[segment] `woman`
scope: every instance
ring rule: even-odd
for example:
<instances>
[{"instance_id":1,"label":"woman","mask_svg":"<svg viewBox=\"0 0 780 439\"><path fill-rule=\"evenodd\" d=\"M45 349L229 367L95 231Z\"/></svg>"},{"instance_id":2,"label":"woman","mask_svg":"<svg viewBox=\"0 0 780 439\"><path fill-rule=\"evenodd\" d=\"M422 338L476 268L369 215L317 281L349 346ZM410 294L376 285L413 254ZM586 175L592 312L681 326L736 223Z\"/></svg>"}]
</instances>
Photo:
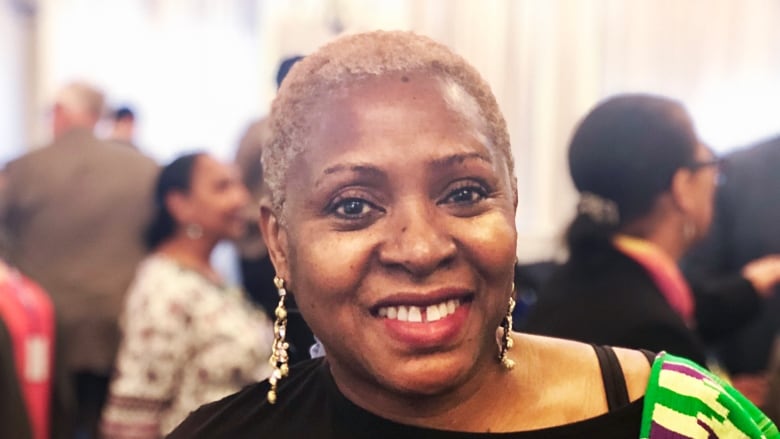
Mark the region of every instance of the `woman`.
<instances>
[{"instance_id":1,"label":"woman","mask_svg":"<svg viewBox=\"0 0 780 439\"><path fill-rule=\"evenodd\" d=\"M243 231L242 211L249 199L236 170L202 153L181 156L163 169L158 180L155 197L158 212L147 236L148 245L155 251L143 261L129 290L123 316L123 335L107 405L103 413L102 432L106 438L154 438L166 434L190 412L199 406L234 392L251 382L267 377L271 371L265 360L270 353L272 334L270 323L262 311L254 308L239 290L227 286L210 264L210 255L218 242L240 236Z\"/></svg>"},{"instance_id":2,"label":"woman","mask_svg":"<svg viewBox=\"0 0 780 439\"><path fill-rule=\"evenodd\" d=\"M530 332L594 343L666 351L705 364L707 357L704 342L732 332L758 313L762 296L757 291L768 270L753 270L760 262L745 269L746 276L690 290L676 263L694 243L704 236L711 222L719 161L698 139L690 117L678 102L659 96L637 94L616 96L601 102L580 123L570 143L569 162L572 179L581 196L578 213L568 232L569 260L552 275L531 312L524 329ZM767 296L771 290L760 288Z\"/></svg>"},{"instance_id":3,"label":"woman","mask_svg":"<svg viewBox=\"0 0 780 439\"><path fill-rule=\"evenodd\" d=\"M261 209L261 224L276 271L280 297L271 379L197 411L172 433L170 438L295 438L304 437L331 438L589 437L638 437L647 377L657 374L640 351L602 349L603 370L593 347L575 342L511 333L511 319L516 237L514 222L517 197L506 124L487 85L470 65L445 47L426 38L404 32L377 32L344 37L322 48L293 67L271 108L272 143L264 153L264 169L272 197ZM281 304L288 293L295 294L301 312L324 347L325 356L287 369L282 337L285 313ZM602 382L602 370L618 384L607 402Z\"/></svg>"}]
</instances>

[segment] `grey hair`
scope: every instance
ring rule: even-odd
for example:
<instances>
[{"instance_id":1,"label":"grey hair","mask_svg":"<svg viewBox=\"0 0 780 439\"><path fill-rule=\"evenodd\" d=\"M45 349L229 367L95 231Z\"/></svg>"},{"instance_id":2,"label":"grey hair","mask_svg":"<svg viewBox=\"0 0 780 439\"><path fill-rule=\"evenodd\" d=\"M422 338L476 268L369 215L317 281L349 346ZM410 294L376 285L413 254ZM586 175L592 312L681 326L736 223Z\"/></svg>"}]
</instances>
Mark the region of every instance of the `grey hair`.
<instances>
[{"instance_id":1,"label":"grey hair","mask_svg":"<svg viewBox=\"0 0 780 439\"><path fill-rule=\"evenodd\" d=\"M516 183L507 127L496 100L487 83L468 62L445 46L427 37L404 31L375 31L341 37L326 45L294 65L283 82L273 103L270 116L271 139L262 156L263 174L271 194L272 208L281 218L285 202L285 189L290 165L308 146L308 135L311 125L308 115L318 100L344 91L355 82L394 73L423 72L441 80L442 96L449 107L454 107L466 118L482 122L480 129L504 159L511 181L512 190L516 192Z\"/></svg>"},{"instance_id":2,"label":"grey hair","mask_svg":"<svg viewBox=\"0 0 780 439\"><path fill-rule=\"evenodd\" d=\"M63 86L58 92L55 98L55 103L70 113L79 114L84 114L99 118L103 114L105 102L105 97L102 91L90 84L82 81L73 81Z\"/></svg>"}]
</instances>

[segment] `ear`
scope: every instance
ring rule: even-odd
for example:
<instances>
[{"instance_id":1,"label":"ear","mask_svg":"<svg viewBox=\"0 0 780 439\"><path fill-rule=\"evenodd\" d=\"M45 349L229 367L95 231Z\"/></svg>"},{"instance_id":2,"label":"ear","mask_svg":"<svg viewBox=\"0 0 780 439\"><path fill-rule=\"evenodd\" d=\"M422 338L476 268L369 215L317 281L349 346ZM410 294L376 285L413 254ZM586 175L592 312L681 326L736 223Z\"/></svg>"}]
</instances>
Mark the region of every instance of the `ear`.
<instances>
[{"instance_id":1,"label":"ear","mask_svg":"<svg viewBox=\"0 0 780 439\"><path fill-rule=\"evenodd\" d=\"M680 168L673 174L670 191L674 205L683 213L688 214L695 210L695 199L694 174L690 169Z\"/></svg>"},{"instance_id":2,"label":"ear","mask_svg":"<svg viewBox=\"0 0 780 439\"><path fill-rule=\"evenodd\" d=\"M267 203L261 203L260 210L259 225L277 276L283 279L289 284L290 280L290 271L288 255L289 244L287 232L286 228L282 225L277 215Z\"/></svg>"},{"instance_id":3,"label":"ear","mask_svg":"<svg viewBox=\"0 0 780 439\"><path fill-rule=\"evenodd\" d=\"M186 224L187 223L192 222L193 214L193 210L186 195L179 191L171 191L165 197L165 203L167 208L172 216L177 222Z\"/></svg>"}]
</instances>

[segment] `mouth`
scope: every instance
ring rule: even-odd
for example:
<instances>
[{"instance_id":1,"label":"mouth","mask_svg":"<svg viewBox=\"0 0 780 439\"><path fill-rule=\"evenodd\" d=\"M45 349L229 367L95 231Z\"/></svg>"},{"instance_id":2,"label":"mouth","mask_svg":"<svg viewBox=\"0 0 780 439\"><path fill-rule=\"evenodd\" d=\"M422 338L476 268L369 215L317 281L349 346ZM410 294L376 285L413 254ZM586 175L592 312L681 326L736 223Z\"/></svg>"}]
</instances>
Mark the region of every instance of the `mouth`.
<instances>
[{"instance_id":1,"label":"mouth","mask_svg":"<svg viewBox=\"0 0 780 439\"><path fill-rule=\"evenodd\" d=\"M425 306L408 305L382 306L377 308L374 314L378 317L402 322L421 323L435 322L454 314L463 305L471 301L472 296L461 298L454 298L445 300Z\"/></svg>"},{"instance_id":2,"label":"mouth","mask_svg":"<svg viewBox=\"0 0 780 439\"><path fill-rule=\"evenodd\" d=\"M440 349L455 342L464 329L475 297L473 293L461 290L442 290L424 294L402 294L391 297L377 304L370 310L372 316L382 323L387 335L398 342L407 349L417 351L421 350Z\"/></svg>"}]
</instances>

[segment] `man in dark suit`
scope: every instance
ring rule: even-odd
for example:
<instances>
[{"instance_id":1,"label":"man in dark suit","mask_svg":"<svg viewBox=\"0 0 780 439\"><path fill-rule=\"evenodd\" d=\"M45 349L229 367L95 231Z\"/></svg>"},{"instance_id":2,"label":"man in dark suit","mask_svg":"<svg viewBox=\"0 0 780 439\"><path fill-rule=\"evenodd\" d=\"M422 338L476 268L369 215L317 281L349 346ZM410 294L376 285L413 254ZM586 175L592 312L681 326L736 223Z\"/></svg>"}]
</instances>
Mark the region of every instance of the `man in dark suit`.
<instances>
[{"instance_id":1,"label":"man in dark suit","mask_svg":"<svg viewBox=\"0 0 780 439\"><path fill-rule=\"evenodd\" d=\"M752 281L757 290L775 290L775 294L766 301L761 313L750 325L731 336L717 346L720 356L728 370L733 374L760 374L766 369L774 336L780 327L780 296L777 292L780 278L780 136L734 152L727 157L723 176L724 180L718 192L715 218L707 238L691 252L684 262L684 268L692 283L716 282L725 276L741 273Z\"/></svg>"},{"instance_id":2,"label":"man in dark suit","mask_svg":"<svg viewBox=\"0 0 780 439\"><path fill-rule=\"evenodd\" d=\"M103 110L103 94L88 84L72 82L60 90L52 110L53 142L45 147L31 152L9 163L4 170L5 190L0 196L0 222L9 241L9 261L46 290L51 295L58 314L67 368L74 378L79 406L78 428L90 438L97 422L119 340L117 321L125 292L133 276L137 264L146 253L141 239L152 210L152 189L158 168L154 161L133 149L98 140L92 132Z\"/></svg>"}]
</instances>

